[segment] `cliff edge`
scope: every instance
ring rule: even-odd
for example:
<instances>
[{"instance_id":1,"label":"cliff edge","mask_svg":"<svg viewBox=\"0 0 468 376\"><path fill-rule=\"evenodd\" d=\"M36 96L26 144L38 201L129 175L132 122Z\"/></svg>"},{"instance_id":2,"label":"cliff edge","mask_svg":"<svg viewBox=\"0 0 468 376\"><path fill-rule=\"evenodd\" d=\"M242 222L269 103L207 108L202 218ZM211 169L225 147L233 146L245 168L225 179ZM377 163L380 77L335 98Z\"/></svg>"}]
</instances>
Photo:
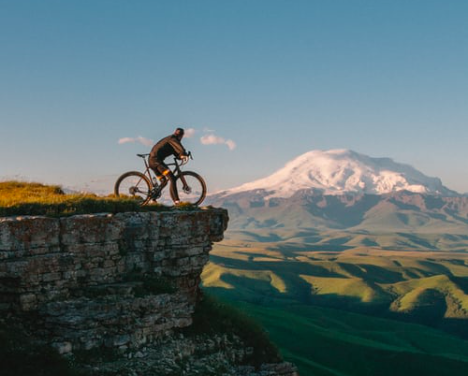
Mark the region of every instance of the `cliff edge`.
<instances>
[{"instance_id":1,"label":"cliff edge","mask_svg":"<svg viewBox=\"0 0 468 376\"><path fill-rule=\"evenodd\" d=\"M190 211L179 211L81 215L69 217L53 218L35 216L7 217L0 218L0 313L4 323L23 328L33 342L52 347L65 357L73 357L79 354L111 350L119 355L110 361L95 362L87 374L132 375L196 375L296 375L293 367L285 363L251 366L245 363L250 351L237 336L220 335L210 338L196 337L187 339L180 330L192 326L194 309L202 296L199 286L202 269L208 261L213 242L221 241L228 222L227 210L210 208ZM202 361L199 367L187 364Z\"/></svg>"}]
</instances>

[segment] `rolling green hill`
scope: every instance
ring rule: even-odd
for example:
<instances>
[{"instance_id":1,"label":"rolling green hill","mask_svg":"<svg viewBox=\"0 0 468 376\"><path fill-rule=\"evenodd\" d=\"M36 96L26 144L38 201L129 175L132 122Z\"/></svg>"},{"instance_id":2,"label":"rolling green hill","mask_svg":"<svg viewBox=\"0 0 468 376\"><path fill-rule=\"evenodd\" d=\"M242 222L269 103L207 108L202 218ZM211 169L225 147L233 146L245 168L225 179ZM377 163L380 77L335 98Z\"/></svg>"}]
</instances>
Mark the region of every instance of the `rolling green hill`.
<instances>
[{"instance_id":1,"label":"rolling green hill","mask_svg":"<svg viewBox=\"0 0 468 376\"><path fill-rule=\"evenodd\" d=\"M311 179L312 188L295 189L297 170L291 169L291 178L272 185L248 185L212 196L211 204L228 208L230 218L229 229L225 234L225 241L213 249L210 263L202 275L204 287L225 298L245 305L245 309L263 321L285 354L301 367L301 375L468 375L467 359L468 321L468 197L450 193L425 194L398 190L378 195L345 191L334 195L325 193L329 187L317 188L312 184L317 175L304 174L306 180ZM291 184L288 195L274 194L285 189L283 185Z\"/></svg>"},{"instance_id":2,"label":"rolling green hill","mask_svg":"<svg viewBox=\"0 0 468 376\"><path fill-rule=\"evenodd\" d=\"M423 319L425 323L439 327L445 319L468 319L468 254L448 252L398 252L359 247L338 252L328 251L309 251L303 248L294 250L289 243L283 248L281 243L249 243L234 241L227 241L213 249L211 260L202 275L204 286L231 290L230 294L241 300L253 302L286 301L329 307L342 307L359 312L393 316L400 315L403 320L414 320ZM438 314L432 316L432 321L428 321L428 311L437 310Z\"/></svg>"},{"instance_id":3,"label":"rolling green hill","mask_svg":"<svg viewBox=\"0 0 468 376\"><path fill-rule=\"evenodd\" d=\"M369 243L370 234L362 234L359 239L346 232L329 232L321 250L319 244L324 238L323 233L299 233L285 241L275 241L274 236L283 239L286 233L279 231L271 234L266 230L251 237L252 232L237 232L212 250L211 259L202 276L204 288L225 299L234 301L260 320L270 332L272 338L280 347L285 357L298 365L302 375L468 375L468 254L463 252L410 250L407 243L397 241L409 238L409 234L387 234L388 248L395 242L407 250L385 250L375 246L362 246L363 242ZM303 238L315 244L300 243ZM372 235L373 239L383 239L378 235ZM458 241L455 236L446 240ZM430 243L431 237L425 239Z\"/></svg>"},{"instance_id":4,"label":"rolling green hill","mask_svg":"<svg viewBox=\"0 0 468 376\"><path fill-rule=\"evenodd\" d=\"M301 376L329 376L333 375L348 376L403 376L408 375L445 376L462 376L468 373L468 341L454 337L445 333L419 325L372 317L333 309L302 305L280 306L275 305L268 307L244 303L241 307L265 326L274 342L278 344L284 356L298 366Z\"/></svg>"}]
</instances>

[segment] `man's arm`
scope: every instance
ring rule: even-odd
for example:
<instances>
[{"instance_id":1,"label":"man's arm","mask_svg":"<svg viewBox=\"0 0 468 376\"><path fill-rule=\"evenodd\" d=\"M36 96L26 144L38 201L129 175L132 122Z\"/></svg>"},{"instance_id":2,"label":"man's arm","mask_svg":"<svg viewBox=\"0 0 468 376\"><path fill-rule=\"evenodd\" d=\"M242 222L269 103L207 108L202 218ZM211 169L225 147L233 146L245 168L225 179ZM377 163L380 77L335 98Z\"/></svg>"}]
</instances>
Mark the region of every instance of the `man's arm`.
<instances>
[{"instance_id":1,"label":"man's arm","mask_svg":"<svg viewBox=\"0 0 468 376\"><path fill-rule=\"evenodd\" d=\"M169 141L169 142L173 148L176 155L176 156L180 158L182 156L187 156L188 154L180 142L176 138L172 137Z\"/></svg>"}]
</instances>

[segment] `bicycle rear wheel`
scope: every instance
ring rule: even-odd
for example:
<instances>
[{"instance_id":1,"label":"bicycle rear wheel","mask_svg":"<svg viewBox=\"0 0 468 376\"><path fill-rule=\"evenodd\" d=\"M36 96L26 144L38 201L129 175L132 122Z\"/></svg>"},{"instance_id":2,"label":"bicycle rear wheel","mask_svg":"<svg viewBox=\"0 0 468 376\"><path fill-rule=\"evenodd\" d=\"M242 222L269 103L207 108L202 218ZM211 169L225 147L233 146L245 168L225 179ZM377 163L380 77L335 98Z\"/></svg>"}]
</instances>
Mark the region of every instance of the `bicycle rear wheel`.
<instances>
[{"instance_id":1,"label":"bicycle rear wheel","mask_svg":"<svg viewBox=\"0 0 468 376\"><path fill-rule=\"evenodd\" d=\"M140 205L144 205L147 203L150 193L152 185L148 178L143 174L139 172L135 171L131 171L124 174L119 177L115 184L114 188L114 192L117 197L129 197L134 199L138 201Z\"/></svg>"},{"instance_id":2,"label":"bicycle rear wheel","mask_svg":"<svg viewBox=\"0 0 468 376\"><path fill-rule=\"evenodd\" d=\"M176 179L176 188L181 202L186 202L190 203L194 205L199 205L205 199L206 193L206 184L204 180L201 176L194 172L184 171L179 174Z\"/></svg>"}]
</instances>

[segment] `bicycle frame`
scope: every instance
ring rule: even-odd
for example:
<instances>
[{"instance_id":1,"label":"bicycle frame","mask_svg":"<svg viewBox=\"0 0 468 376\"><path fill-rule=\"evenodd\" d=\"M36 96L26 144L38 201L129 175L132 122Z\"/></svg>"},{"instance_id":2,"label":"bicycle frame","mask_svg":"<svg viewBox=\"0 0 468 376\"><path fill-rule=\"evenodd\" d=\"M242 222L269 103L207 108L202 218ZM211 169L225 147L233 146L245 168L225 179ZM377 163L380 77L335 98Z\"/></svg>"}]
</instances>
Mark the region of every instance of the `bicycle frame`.
<instances>
[{"instance_id":1,"label":"bicycle frame","mask_svg":"<svg viewBox=\"0 0 468 376\"><path fill-rule=\"evenodd\" d=\"M187 157L180 161L176 157L172 163L167 163L169 169L173 175L174 179L165 179L159 182L157 178L159 174L150 167L149 154L137 154L137 156L143 159L145 167L144 171L129 171L121 175L117 180L114 186L114 192L117 197L121 195L129 196L140 200L141 205L145 205L150 201L156 202L161 198L160 202L167 202L169 198L178 203L177 193L183 194L182 201L197 205L203 201L206 196L206 184L203 178L198 174L192 171L182 171L181 166L185 165L192 157L190 152ZM168 194L162 195L169 182L171 183L170 198Z\"/></svg>"},{"instance_id":2,"label":"bicycle frame","mask_svg":"<svg viewBox=\"0 0 468 376\"><path fill-rule=\"evenodd\" d=\"M136 154L144 160L145 168L144 174L148 177L152 187L150 188L154 188L156 186L155 182L157 182L157 179L154 172L150 167L148 162L148 158L149 154ZM185 188L187 185L187 183L183 175L180 175L181 171L180 166L182 166L188 162L177 163L177 158L174 157L174 162L172 163L167 163L167 166L174 166L174 168L172 168L172 173L173 173L176 180L179 176ZM189 157L191 158L191 153L189 153Z\"/></svg>"}]
</instances>

